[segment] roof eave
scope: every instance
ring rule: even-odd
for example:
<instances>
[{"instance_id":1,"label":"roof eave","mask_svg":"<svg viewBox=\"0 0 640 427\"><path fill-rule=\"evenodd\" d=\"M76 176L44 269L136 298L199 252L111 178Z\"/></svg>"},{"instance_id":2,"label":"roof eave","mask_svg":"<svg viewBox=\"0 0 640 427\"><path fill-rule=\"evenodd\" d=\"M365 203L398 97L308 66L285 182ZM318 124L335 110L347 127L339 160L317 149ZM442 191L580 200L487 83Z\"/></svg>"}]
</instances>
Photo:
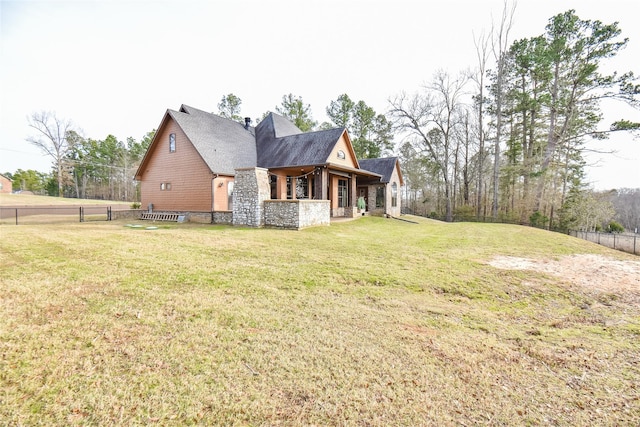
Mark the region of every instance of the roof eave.
<instances>
[{"instance_id":1,"label":"roof eave","mask_svg":"<svg viewBox=\"0 0 640 427\"><path fill-rule=\"evenodd\" d=\"M343 165L328 162L324 166L334 169L347 172L355 173L359 175L366 176L374 178L382 178L382 175L369 171L363 169L355 168Z\"/></svg>"}]
</instances>

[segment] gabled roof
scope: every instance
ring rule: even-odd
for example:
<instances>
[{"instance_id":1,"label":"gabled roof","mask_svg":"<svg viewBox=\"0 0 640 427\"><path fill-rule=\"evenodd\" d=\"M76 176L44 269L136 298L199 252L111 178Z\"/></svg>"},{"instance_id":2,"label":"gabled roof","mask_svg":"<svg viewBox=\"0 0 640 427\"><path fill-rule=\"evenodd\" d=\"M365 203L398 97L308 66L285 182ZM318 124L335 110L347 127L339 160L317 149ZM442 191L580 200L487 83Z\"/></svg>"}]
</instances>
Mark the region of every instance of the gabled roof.
<instances>
[{"instance_id":1,"label":"gabled roof","mask_svg":"<svg viewBox=\"0 0 640 427\"><path fill-rule=\"evenodd\" d=\"M391 179L394 169L398 166L398 173L401 185L403 185L403 180L399 165L398 157L388 157L386 158L363 159L358 160L361 169L376 173L382 176L381 181L383 183L389 183Z\"/></svg>"},{"instance_id":2,"label":"gabled roof","mask_svg":"<svg viewBox=\"0 0 640 427\"><path fill-rule=\"evenodd\" d=\"M158 144L157 140L169 118L173 119L193 145L212 173L227 175L234 175L236 168L256 166L256 153L255 134L253 128L245 129L243 124L186 105L182 105L179 111L167 110L154 139L144 157L136 174L136 178L140 177L144 170L147 159Z\"/></svg>"},{"instance_id":3,"label":"gabled roof","mask_svg":"<svg viewBox=\"0 0 640 427\"><path fill-rule=\"evenodd\" d=\"M256 127L256 139L265 138L271 139L304 133L302 131L286 118L271 111Z\"/></svg>"},{"instance_id":4,"label":"gabled roof","mask_svg":"<svg viewBox=\"0 0 640 427\"><path fill-rule=\"evenodd\" d=\"M179 112L168 110L171 116L181 128L213 173L234 175L236 168L249 167L256 165L256 150L254 132L254 128L245 129L244 124L184 105L183 104Z\"/></svg>"},{"instance_id":5,"label":"gabled roof","mask_svg":"<svg viewBox=\"0 0 640 427\"><path fill-rule=\"evenodd\" d=\"M345 127L321 131L304 133L285 118L274 113L271 113L256 126L257 166L266 168L317 165L326 163L335 145L345 131Z\"/></svg>"}]
</instances>

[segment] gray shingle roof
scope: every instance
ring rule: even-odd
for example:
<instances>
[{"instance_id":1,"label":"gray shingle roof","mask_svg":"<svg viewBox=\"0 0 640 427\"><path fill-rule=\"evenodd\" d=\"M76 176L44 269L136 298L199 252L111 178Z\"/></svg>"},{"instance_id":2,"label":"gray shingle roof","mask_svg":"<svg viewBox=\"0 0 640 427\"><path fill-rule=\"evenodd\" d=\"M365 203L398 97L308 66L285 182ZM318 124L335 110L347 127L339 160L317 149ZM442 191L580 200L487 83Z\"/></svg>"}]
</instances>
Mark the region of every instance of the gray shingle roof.
<instances>
[{"instance_id":1,"label":"gray shingle roof","mask_svg":"<svg viewBox=\"0 0 640 427\"><path fill-rule=\"evenodd\" d=\"M342 135L344 128L338 128L329 130L303 133L285 118L274 113L271 113L256 126L257 166L267 168L294 166L302 166L322 164L326 163L336 143Z\"/></svg>"},{"instance_id":2,"label":"gray shingle roof","mask_svg":"<svg viewBox=\"0 0 640 427\"><path fill-rule=\"evenodd\" d=\"M386 183L390 182L394 169L398 160L398 157L388 157L386 158L364 159L359 159L358 162L361 169L362 169L382 175L381 182Z\"/></svg>"},{"instance_id":3,"label":"gray shingle roof","mask_svg":"<svg viewBox=\"0 0 640 427\"><path fill-rule=\"evenodd\" d=\"M257 157L254 132L254 128L245 129L243 124L191 107L183 105L179 111L168 110L168 113L182 129L213 173L235 175L235 168L250 167L255 166Z\"/></svg>"},{"instance_id":4,"label":"gray shingle roof","mask_svg":"<svg viewBox=\"0 0 640 427\"><path fill-rule=\"evenodd\" d=\"M332 151L346 129L340 128L304 133L286 118L272 112L254 128L245 129L243 124L183 104L178 111L168 109L162 124L168 118L173 119L183 131L213 173L229 175L235 175L235 169L255 166L267 168L319 165L327 164ZM142 162L136 174L137 179L142 175L148 152ZM382 175L374 166L365 167L361 163L359 168ZM388 175L393 171L394 162Z\"/></svg>"}]
</instances>

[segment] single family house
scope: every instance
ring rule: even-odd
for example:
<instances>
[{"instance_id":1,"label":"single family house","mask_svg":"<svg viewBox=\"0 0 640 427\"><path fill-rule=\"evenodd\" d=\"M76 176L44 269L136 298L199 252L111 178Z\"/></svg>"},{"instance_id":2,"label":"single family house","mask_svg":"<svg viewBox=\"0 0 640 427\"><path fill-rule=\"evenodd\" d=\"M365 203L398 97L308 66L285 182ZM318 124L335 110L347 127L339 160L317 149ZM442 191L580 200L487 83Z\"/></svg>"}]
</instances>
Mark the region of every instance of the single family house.
<instances>
[{"instance_id":1,"label":"single family house","mask_svg":"<svg viewBox=\"0 0 640 427\"><path fill-rule=\"evenodd\" d=\"M367 212L393 216L400 216L399 190L403 182L397 157L357 160L347 129L340 128L310 132L303 132L287 119L271 112L254 128L246 118L244 124L182 104L179 110L167 110L134 178L140 183L142 206L156 212L177 212L194 217L206 213L212 222L229 223L240 225L297 228L328 223L332 217L352 217ZM361 209L357 208L360 197Z\"/></svg>"}]
</instances>

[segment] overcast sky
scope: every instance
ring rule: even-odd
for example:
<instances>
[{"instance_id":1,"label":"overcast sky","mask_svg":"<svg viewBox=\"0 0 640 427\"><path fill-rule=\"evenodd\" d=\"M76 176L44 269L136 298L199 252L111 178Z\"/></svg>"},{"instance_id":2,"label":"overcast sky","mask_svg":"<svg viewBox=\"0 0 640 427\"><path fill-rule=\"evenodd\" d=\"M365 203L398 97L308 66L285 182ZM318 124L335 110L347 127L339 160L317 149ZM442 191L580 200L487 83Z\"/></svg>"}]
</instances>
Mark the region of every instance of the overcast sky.
<instances>
[{"instance_id":1,"label":"overcast sky","mask_svg":"<svg viewBox=\"0 0 640 427\"><path fill-rule=\"evenodd\" d=\"M492 21L499 22L504 0L409 1L405 0L371 1L318 1L284 0L202 1L187 0L91 1L0 1L0 172L14 172L19 168L49 172L52 161L24 139L35 133L27 125L27 116L42 110L53 111L60 118L70 119L86 138L103 139L111 133L121 141L131 136L137 140L158 126L166 109L178 109L182 103L214 113L223 94L233 93L242 99L242 115L255 118L279 105L284 94L292 93L310 104L315 121L326 121L325 108L342 93L365 102L381 114L388 108L388 99L401 92L414 93L441 68L453 74L475 65L474 35L490 29ZM635 0L519 0L510 40L542 34L550 17L573 8L582 19L618 22L630 45L609 65L611 70L640 72L640 7ZM588 157L597 167L588 167L588 178L595 188L640 187L640 141L617 136L599 146L619 151L614 155ZM608 109L607 122L626 117L640 122L640 112Z\"/></svg>"}]
</instances>

